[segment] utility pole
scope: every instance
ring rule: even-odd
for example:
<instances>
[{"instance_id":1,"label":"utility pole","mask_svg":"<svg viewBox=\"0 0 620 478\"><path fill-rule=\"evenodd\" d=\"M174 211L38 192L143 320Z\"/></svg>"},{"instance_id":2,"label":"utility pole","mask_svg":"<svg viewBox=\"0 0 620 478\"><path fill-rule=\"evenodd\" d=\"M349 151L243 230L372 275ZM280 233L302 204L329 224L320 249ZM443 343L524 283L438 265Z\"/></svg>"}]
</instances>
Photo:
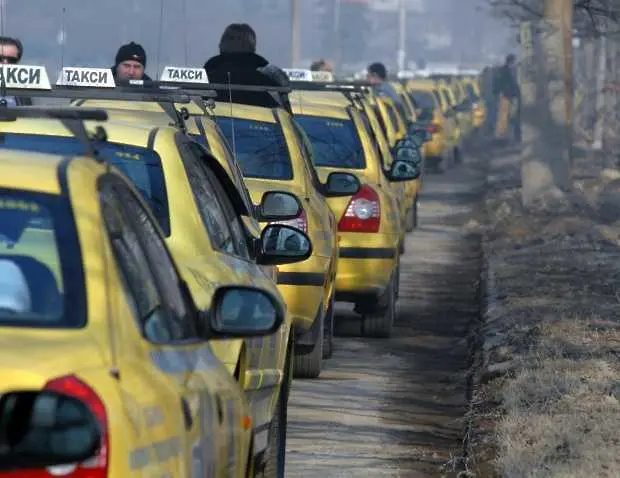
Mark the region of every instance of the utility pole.
<instances>
[{"instance_id":1,"label":"utility pole","mask_svg":"<svg viewBox=\"0 0 620 478\"><path fill-rule=\"evenodd\" d=\"M292 63L291 67L295 68L300 62L300 34L299 11L299 0L291 0L291 63Z\"/></svg>"},{"instance_id":2,"label":"utility pole","mask_svg":"<svg viewBox=\"0 0 620 478\"><path fill-rule=\"evenodd\" d=\"M399 5L398 18L399 22L398 35L398 55L397 60L398 70L402 71L406 69L406 51L407 29L407 15L406 0L399 0Z\"/></svg>"}]
</instances>

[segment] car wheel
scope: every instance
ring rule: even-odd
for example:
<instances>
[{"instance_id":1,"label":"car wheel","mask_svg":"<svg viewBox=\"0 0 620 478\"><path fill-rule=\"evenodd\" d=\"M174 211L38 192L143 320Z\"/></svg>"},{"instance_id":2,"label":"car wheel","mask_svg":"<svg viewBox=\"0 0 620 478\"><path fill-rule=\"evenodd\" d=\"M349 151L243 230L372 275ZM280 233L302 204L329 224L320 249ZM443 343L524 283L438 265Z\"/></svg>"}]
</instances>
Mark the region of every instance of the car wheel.
<instances>
[{"instance_id":1,"label":"car wheel","mask_svg":"<svg viewBox=\"0 0 620 478\"><path fill-rule=\"evenodd\" d=\"M296 354L294 357L294 378L317 378L320 374L323 364L324 333L325 325L325 314L321 314L320 323L320 329L317 335L318 337L317 341L310 352L302 354Z\"/></svg>"},{"instance_id":2,"label":"car wheel","mask_svg":"<svg viewBox=\"0 0 620 478\"><path fill-rule=\"evenodd\" d=\"M285 474L286 443L287 431L287 408L289 391L288 386L289 367L287 362L286 368L287 372L284 378L278 399L273 421L272 420L269 436L269 445L266 454L267 457L263 474L263 478L284 478Z\"/></svg>"},{"instance_id":3,"label":"car wheel","mask_svg":"<svg viewBox=\"0 0 620 478\"><path fill-rule=\"evenodd\" d=\"M414 209L413 207L409 208L409 209L407 213L406 224L406 232L412 232L414 229Z\"/></svg>"},{"instance_id":4,"label":"car wheel","mask_svg":"<svg viewBox=\"0 0 620 478\"><path fill-rule=\"evenodd\" d=\"M412 213L413 219L413 227L416 228L417 228L418 224L418 199L416 195L415 201L414 199L412 210L413 210L413 215Z\"/></svg>"},{"instance_id":5,"label":"car wheel","mask_svg":"<svg viewBox=\"0 0 620 478\"><path fill-rule=\"evenodd\" d=\"M402 239L399 245L399 254L402 255L405 253L405 242L404 238Z\"/></svg>"},{"instance_id":6,"label":"car wheel","mask_svg":"<svg viewBox=\"0 0 620 478\"><path fill-rule=\"evenodd\" d=\"M453 154L454 159L453 160L454 164L457 165L463 162L461 161L463 160L461 152L459 148L455 148Z\"/></svg>"},{"instance_id":7,"label":"car wheel","mask_svg":"<svg viewBox=\"0 0 620 478\"><path fill-rule=\"evenodd\" d=\"M335 292L332 292L332 295L329 304L325 319L324 326L323 354L323 359L328 359L332 357L333 353L334 326L335 320Z\"/></svg>"},{"instance_id":8,"label":"car wheel","mask_svg":"<svg viewBox=\"0 0 620 478\"><path fill-rule=\"evenodd\" d=\"M389 284L386 290L376 305L376 309L365 313L362 319L362 335L366 337L379 338L390 338L392 331L396 313L396 294L397 280L396 276L399 271L396 271Z\"/></svg>"}]
</instances>

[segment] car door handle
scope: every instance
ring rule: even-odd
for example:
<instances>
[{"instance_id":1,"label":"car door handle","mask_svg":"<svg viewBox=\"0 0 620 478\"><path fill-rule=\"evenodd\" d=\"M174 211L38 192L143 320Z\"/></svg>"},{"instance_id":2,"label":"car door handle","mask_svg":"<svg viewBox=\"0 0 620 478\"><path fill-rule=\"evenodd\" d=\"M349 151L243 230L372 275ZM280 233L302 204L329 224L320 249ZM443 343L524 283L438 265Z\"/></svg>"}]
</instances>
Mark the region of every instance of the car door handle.
<instances>
[{"instance_id":1,"label":"car door handle","mask_svg":"<svg viewBox=\"0 0 620 478\"><path fill-rule=\"evenodd\" d=\"M189 430L192 428L193 424L193 420L191 410L188 402L186 398L182 396L181 403L183 413L184 423L186 429Z\"/></svg>"}]
</instances>

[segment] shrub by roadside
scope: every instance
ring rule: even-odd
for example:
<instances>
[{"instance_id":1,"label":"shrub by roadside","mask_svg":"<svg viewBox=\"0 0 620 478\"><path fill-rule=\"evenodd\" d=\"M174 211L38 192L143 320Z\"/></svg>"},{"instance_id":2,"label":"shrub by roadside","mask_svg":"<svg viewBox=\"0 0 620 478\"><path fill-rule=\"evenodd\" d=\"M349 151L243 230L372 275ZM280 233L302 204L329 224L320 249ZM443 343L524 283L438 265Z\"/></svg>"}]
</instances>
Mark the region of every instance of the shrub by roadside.
<instances>
[{"instance_id":1,"label":"shrub by roadside","mask_svg":"<svg viewBox=\"0 0 620 478\"><path fill-rule=\"evenodd\" d=\"M596 171L596 166L585 161L579 162L576 186L577 194L551 214L535 215L524 212L520 205L518 156L496 155L488 165L488 191L485 203L487 219L483 235L485 299L484 315L480 330L483 350L475 383L472 433L470 438L473 466L479 476L489 477L488 464L505 478L546 477L620 477L620 295L620 196L617 176ZM608 212L617 210L617 218Z\"/></svg>"}]
</instances>

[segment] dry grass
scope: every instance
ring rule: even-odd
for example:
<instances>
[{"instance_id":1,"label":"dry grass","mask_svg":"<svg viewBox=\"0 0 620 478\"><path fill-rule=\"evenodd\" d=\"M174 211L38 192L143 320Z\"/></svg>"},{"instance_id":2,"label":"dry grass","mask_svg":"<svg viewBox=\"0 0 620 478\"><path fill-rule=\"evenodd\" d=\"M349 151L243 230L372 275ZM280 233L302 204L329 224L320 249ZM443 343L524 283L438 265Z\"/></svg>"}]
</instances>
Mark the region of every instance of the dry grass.
<instances>
[{"instance_id":1,"label":"dry grass","mask_svg":"<svg viewBox=\"0 0 620 478\"><path fill-rule=\"evenodd\" d=\"M495 424L496 467L505 478L620 477L620 303L620 241L609 240L611 234L600 232L605 226L588 205L572 206L562 213L549 216L529 216L519 209L517 185L495 183L487 203L490 222L485 246L486 258L493 267L497 298L486 331L497 343L488 353L491 362L509 359L514 362L511 373L487 386L487 390L498 390L494 397L501 403L502 415ZM596 186L596 181L581 187L593 197L597 196L588 188ZM504 161L502 168L507 175L514 174Z\"/></svg>"}]
</instances>

